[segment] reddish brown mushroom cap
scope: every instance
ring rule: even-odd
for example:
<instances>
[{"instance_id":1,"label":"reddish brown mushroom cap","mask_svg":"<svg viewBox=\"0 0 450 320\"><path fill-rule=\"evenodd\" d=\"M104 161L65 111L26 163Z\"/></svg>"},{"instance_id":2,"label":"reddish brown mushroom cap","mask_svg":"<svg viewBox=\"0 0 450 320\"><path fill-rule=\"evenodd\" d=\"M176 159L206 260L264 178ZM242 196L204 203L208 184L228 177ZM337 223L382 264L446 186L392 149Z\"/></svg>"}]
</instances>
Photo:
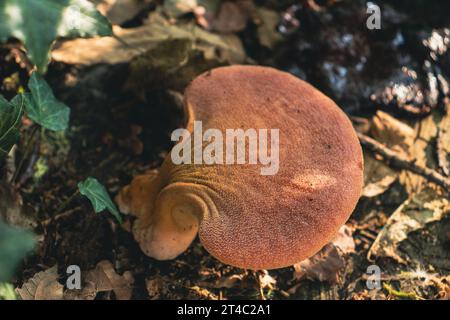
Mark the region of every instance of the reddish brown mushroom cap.
<instances>
[{"instance_id":1,"label":"reddish brown mushroom cap","mask_svg":"<svg viewBox=\"0 0 450 320\"><path fill-rule=\"evenodd\" d=\"M210 195L216 207L217 214L205 216L200 226L199 233L202 244L213 256L230 265L254 269L270 269L288 266L307 258L315 253L333 237L352 212L359 198L363 181L363 159L360 145L350 121L334 102L307 83L289 74L271 68L250 66L234 66L215 69L196 78L186 91L185 99L190 115L190 121L202 120L204 128L216 128L224 131L228 128L280 129L279 170L276 175L260 175L260 165L203 166L190 172L191 179L202 181L211 188Z\"/></svg>"},{"instance_id":2,"label":"reddish brown mushroom cap","mask_svg":"<svg viewBox=\"0 0 450 320\"><path fill-rule=\"evenodd\" d=\"M363 182L363 161L361 147L349 119L333 101L307 83L289 74L271 68L252 66L232 66L215 69L196 78L186 90L185 105L188 118L187 129L193 131L194 121L202 121L203 131L216 128L225 135L226 129L279 129L279 171L273 175L261 175L262 164L174 164L168 156L156 177L137 178L119 196L121 209L137 214L138 220L133 229L135 237L146 254L159 259L171 259L183 252L194 238L198 230L201 242L210 253L223 262L235 266L252 269L271 269L289 266L313 255L332 239L351 214L359 198ZM269 153L272 146L269 139Z\"/></svg>"}]
</instances>

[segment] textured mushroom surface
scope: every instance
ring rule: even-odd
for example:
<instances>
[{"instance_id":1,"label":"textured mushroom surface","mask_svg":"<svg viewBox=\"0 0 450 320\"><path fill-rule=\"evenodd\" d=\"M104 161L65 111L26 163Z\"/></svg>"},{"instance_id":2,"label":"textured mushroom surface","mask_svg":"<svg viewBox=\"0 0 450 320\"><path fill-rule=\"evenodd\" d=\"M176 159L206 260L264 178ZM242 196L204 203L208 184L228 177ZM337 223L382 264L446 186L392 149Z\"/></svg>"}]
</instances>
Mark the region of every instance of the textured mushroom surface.
<instances>
[{"instance_id":1,"label":"textured mushroom surface","mask_svg":"<svg viewBox=\"0 0 450 320\"><path fill-rule=\"evenodd\" d=\"M137 179L119 195L122 201L121 209L137 214L139 218L134 230L135 237L148 255L161 259L170 259L183 252L194 238L198 229L200 239L206 250L222 262L235 266L252 269L271 269L289 266L313 255L332 239L351 214L359 198L363 181L363 159L360 145L350 121L335 103L309 84L289 74L271 68L252 66L232 66L215 69L196 78L185 91L185 106L188 117L187 128L192 131L193 120L202 120L203 130L211 128L218 129L223 132L227 129L279 129L279 171L273 175L261 175L261 164L208 165L204 164L173 164L169 155L156 177L148 177L147 182L139 184L139 192L130 193Z\"/></svg>"}]
</instances>

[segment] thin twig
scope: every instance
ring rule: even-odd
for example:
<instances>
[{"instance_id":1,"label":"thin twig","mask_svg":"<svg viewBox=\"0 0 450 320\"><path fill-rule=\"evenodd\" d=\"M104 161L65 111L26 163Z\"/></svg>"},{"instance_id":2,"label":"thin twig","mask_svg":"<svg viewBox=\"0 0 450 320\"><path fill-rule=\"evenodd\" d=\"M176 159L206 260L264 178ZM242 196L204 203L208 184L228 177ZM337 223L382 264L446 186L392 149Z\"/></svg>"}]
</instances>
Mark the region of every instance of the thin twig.
<instances>
[{"instance_id":1,"label":"thin twig","mask_svg":"<svg viewBox=\"0 0 450 320\"><path fill-rule=\"evenodd\" d=\"M77 189L73 194L62 203L56 211L57 214L67 207L67 206L73 199L79 195L79 190Z\"/></svg>"},{"instance_id":2,"label":"thin twig","mask_svg":"<svg viewBox=\"0 0 450 320\"><path fill-rule=\"evenodd\" d=\"M80 210L81 207L79 206L76 207L71 209L56 215L50 218L46 219L41 222L41 225L45 227L49 225L51 223L67 217Z\"/></svg>"},{"instance_id":3,"label":"thin twig","mask_svg":"<svg viewBox=\"0 0 450 320\"><path fill-rule=\"evenodd\" d=\"M381 155L390 165L397 168L402 169L408 170L419 175L436 184L444 188L445 191L450 192L450 178L447 178L436 171L426 167L421 166L415 163L415 161L407 159L406 156L392 150L387 147L379 142L361 133L357 133L359 139L362 146L377 154Z\"/></svg>"},{"instance_id":4,"label":"thin twig","mask_svg":"<svg viewBox=\"0 0 450 320\"><path fill-rule=\"evenodd\" d=\"M56 211L56 214L48 219L44 220L42 223L43 227L48 225L54 221L67 216L73 213L78 207L74 209L63 212L62 211L71 203L73 199L79 195L79 190L76 191L60 205Z\"/></svg>"}]
</instances>

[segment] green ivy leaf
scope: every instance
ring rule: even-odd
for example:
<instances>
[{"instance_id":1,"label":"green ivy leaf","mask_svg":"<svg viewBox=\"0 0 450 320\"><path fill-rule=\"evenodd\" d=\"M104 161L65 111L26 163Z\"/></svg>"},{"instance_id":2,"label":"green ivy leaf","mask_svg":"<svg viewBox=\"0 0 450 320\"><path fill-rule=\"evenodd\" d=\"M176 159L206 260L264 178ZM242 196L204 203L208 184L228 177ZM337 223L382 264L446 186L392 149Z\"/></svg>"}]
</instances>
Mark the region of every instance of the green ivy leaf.
<instances>
[{"instance_id":1,"label":"green ivy leaf","mask_svg":"<svg viewBox=\"0 0 450 320\"><path fill-rule=\"evenodd\" d=\"M25 109L30 119L31 119L45 128L54 131L61 131L67 129L69 122L70 112L70 108L56 99L51 88L38 72L34 72L31 76L28 84L31 94L24 94L25 102Z\"/></svg>"},{"instance_id":2,"label":"green ivy leaf","mask_svg":"<svg viewBox=\"0 0 450 320\"><path fill-rule=\"evenodd\" d=\"M97 179L89 177L84 181L79 183L78 186L80 193L85 196L89 199L94 209L97 213L102 211L106 209L118 220L121 225L122 221L122 218L117 208L111 199L106 189L103 185L99 183Z\"/></svg>"},{"instance_id":3,"label":"green ivy leaf","mask_svg":"<svg viewBox=\"0 0 450 320\"><path fill-rule=\"evenodd\" d=\"M19 95L14 98L9 102L0 95L0 159L6 156L19 137L19 128L21 117L23 113L23 96Z\"/></svg>"},{"instance_id":4,"label":"green ivy leaf","mask_svg":"<svg viewBox=\"0 0 450 320\"><path fill-rule=\"evenodd\" d=\"M29 252L34 248L35 242L33 234L28 231L17 229L0 222L0 283L9 280L13 275L18 264L25 256Z\"/></svg>"},{"instance_id":5,"label":"green ivy leaf","mask_svg":"<svg viewBox=\"0 0 450 320\"><path fill-rule=\"evenodd\" d=\"M112 35L112 27L108 20L97 11L92 3L86 0L0 0L0 41L4 42L11 37L17 38L23 42L28 52L29 57L37 67L39 72L45 73L49 59L49 53L54 41L58 37L64 37L68 38L79 37L106 36Z\"/></svg>"}]
</instances>

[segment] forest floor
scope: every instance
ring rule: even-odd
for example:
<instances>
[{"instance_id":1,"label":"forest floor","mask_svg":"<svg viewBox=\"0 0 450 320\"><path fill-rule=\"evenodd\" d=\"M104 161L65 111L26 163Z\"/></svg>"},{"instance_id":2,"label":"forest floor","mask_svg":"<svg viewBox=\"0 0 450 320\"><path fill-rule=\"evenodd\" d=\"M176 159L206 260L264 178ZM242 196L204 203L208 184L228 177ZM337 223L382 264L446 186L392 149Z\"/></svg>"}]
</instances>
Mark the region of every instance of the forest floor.
<instances>
[{"instance_id":1,"label":"forest floor","mask_svg":"<svg viewBox=\"0 0 450 320\"><path fill-rule=\"evenodd\" d=\"M450 217L449 190L365 148L365 188L356 209L336 239L315 256L292 267L277 270L253 272L224 265L208 254L197 239L184 254L171 261L158 261L144 255L129 232L133 218L126 216L122 226L106 213L95 213L87 200L77 197L64 205L76 192L78 182L92 175L103 183L113 197L137 175L158 167L171 147L170 132L182 126L181 94L193 76L216 66L239 63L267 65L290 72L312 84L335 100L351 118L358 132L373 138L387 148L448 178L450 158L450 28L449 5L438 1L398 1L394 7L386 1L376 1L382 9L382 29L370 31L366 26L366 1L238 1L225 7L216 0L218 14L212 16L190 9L180 13L172 6L153 1L140 1L140 7L115 8L106 1L97 0L98 7L115 25L115 31L123 41L101 38L60 41L55 48L46 78L58 98L72 108L70 128L62 133L41 132L34 136L30 152L13 186L0 184L2 217L17 226L33 230L38 237L37 250L27 258L12 282L15 288L25 288L27 284L47 283L38 293L18 289L20 298L110 299L448 299L450 295ZM27 84L30 69L20 44L12 42L0 46L0 93L9 99ZM79 292L63 288L68 265L79 265L90 284ZM22 157L33 126L30 120L24 119L22 138L14 151L15 162L6 165L14 169ZM380 270L381 288L370 287L372 266Z\"/></svg>"}]
</instances>

